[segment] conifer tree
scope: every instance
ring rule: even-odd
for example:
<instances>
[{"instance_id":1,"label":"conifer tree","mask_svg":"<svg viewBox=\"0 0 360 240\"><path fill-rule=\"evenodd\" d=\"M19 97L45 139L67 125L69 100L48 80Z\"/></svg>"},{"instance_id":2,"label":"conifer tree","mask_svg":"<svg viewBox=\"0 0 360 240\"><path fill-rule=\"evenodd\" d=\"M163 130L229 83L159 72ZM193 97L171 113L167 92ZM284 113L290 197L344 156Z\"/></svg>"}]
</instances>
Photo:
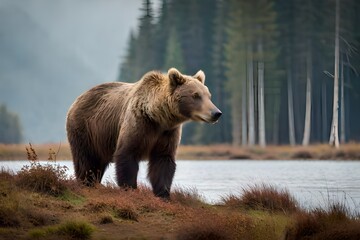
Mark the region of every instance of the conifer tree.
<instances>
[{"instance_id":1,"label":"conifer tree","mask_svg":"<svg viewBox=\"0 0 360 240\"><path fill-rule=\"evenodd\" d=\"M2 104L0 104L0 143L10 144L15 143L20 143L22 139L22 134L20 120L18 115L9 111L8 110L6 106Z\"/></svg>"}]
</instances>

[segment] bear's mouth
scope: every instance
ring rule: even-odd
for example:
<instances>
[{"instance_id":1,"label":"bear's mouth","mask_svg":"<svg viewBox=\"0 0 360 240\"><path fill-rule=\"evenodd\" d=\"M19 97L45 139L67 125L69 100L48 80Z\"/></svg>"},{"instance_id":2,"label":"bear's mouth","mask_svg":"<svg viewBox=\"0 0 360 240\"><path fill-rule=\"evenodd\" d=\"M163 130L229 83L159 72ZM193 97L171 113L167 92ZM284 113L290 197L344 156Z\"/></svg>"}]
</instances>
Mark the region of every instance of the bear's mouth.
<instances>
[{"instance_id":1,"label":"bear's mouth","mask_svg":"<svg viewBox=\"0 0 360 240\"><path fill-rule=\"evenodd\" d=\"M209 118L199 115L195 115L191 118L195 121L201 122L205 122L211 124L216 124L218 121L218 119L214 120L214 119Z\"/></svg>"}]
</instances>

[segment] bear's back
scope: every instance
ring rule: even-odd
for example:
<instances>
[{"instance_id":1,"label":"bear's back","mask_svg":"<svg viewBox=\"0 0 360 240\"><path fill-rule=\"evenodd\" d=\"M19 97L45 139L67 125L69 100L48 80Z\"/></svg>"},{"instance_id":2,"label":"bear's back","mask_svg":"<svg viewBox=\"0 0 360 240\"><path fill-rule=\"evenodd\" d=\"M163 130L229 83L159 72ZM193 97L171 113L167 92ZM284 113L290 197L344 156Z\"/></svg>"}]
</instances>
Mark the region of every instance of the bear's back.
<instances>
[{"instance_id":1,"label":"bear's back","mask_svg":"<svg viewBox=\"0 0 360 240\"><path fill-rule=\"evenodd\" d=\"M116 82L111 83L106 83L98 85L85 92L76 99L69 110L68 114L68 118L93 118L99 115L109 114L116 109L121 108L127 98L123 97L129 93L130 89L133 84L128 83Z\"/></svg>"},{"instance_id":2,"label":"bear's back","mask_svg":"<svg viewBox=\"0 0 360 240\"><path fill-rule=\"evenodd\" d=\"M68 134L81 133L84 139L89 139L93 148L105 155L110 155L113 153L115 146L122 119L121 115L126 107L127 103L127 96L131 90L133 84L129 83L114 82L110 83L105 83L94 87L84 93L77 98L68 111L66 127Z\"/></svg>"}]
</instances>

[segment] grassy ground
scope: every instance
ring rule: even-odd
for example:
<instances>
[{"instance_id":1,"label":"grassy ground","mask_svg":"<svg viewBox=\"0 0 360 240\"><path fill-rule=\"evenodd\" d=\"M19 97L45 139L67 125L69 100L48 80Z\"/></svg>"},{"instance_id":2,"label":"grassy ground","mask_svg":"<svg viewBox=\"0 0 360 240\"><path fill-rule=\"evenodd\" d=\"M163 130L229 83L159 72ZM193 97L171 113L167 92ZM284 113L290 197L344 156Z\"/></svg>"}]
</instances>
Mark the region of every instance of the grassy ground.
<instances>
[{"instance_id":1,"label":"grassy ground","mask_svg":"<svg viewBox=\"0 0 360 240\"><path fill-rule=\"evenodd\" d=\"M234 147L230 145L191 146L180 146L177 155L177 159L196 159L198 160L205 159L209 160L214 159L265 159L288 160L292 159L341 160L360 160L360 143L349 143L343 145L338 149L333 148L326 144L311 145L307 147L298 146L292 147L287 145L281 146L269 146L265 148L255 147L250 148L246 147ZM34 148L37 150L38 158L42 160L54 159L61 160L67 160L71 159L71 154L69 146L67 143L57 144L48 144L34 145ZM27 144L8 145L0 144L0 160L22 160L27 159L26 148Z\"/></svg>"},{"instance_id":2,"label":"grassy ground","mask_svg":"<svg viewBox=\"0 0 360 240\"><path fill-rule=\"evenodd\" d=\"M65 179L67 169L61 166L41 165L36 161L32 161L16 174L0 169L0 239L126 239L260 239L360 239L360 225L359 216L351 213L340 203L331 204L328 209L303 210L287 190L281 189L266 185L252 186L244 190L242 195L234 195L224 196L222 202L216 205L211 205L204 202L194 189L177 189L173 190L170 201L164 201L153 196L151 190L145 187L140 187L136 190L124 190L112 185L105 186L101 185L91 188L86 187L72 179Z\"/></svg>"}]
</instances>

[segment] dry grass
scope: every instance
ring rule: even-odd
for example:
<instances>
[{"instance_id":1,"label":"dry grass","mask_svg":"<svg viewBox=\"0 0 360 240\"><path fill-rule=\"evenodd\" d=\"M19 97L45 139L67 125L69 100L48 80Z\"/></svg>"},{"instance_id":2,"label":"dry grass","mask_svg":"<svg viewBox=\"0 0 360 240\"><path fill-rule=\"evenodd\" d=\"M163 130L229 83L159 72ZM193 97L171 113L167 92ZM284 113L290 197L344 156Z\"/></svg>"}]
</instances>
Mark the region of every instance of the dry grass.
<instances>
[{"instance_id":1,"label":"dry grass","mask_svg":"<svg viewBox=\"0 0 360 240\"><path fill-rule=\"evenodd\" d=\"M66 171L68 170L66 166L61 166L57 165L55 166L51 164L42 165L35 161L31 161L30 165L26 165L21 169L17 175L17 183L21 186L30 190L49 194L57 196L61 194L65 191L66 187L66 178L67 180Z\"/></svg>"},{"instance_id":2,"label":"dry grass","mask_svg":"<svg viewBox=\"0 0 360 240\"><path fill-rule=\"evenodd\" d=\"M317 209L307 212L298 208L290 195L286 191L278 190L274 187L264 185L247 188L241 197L232 196L225 198L224 205L215 206L204 203L195 189L177 189L172 192L171 201L164 201L154 196L151 190L147 187L141 186L137 189L125 191L111 184L106 186L98 185L92 188L85 187L74 180L68 180L64 192L58 195L50 194L46 191L36 191L17 182L18 175L2 170L0 174L0 239L13 239L15 228L17 232L17 239L102 239L116 239L120 238L141 239L255 239L280 239L285 236L289 239L301 239L305 236L326 236L318 239L338 239L332 236L351 236L347 239L356 239L358 232L359 224L342 205L333 205L327 210ZM37 172L29 172L29 176L33 174L37 175Z\"/></svg>"},{"instance_id":3,"label":"dry grass","mask_svg":"<svg viewBox=\"0 0 360 240\"><path fill-rule=\"evenodd\" d=\"M171 195L171 200L182 205L191 206L195 206L195 205L199 206L204 204L204 199L198 192L196 188L185 188L175 187Z\"/></svg>"},{"instance_id":4,"label":"dry grass","mask_svg":"<svg viewBox=\"0 0 360 240\"><path fill-rule=\"evenodd\" d=\"M23 190L16 184L16 180L17 176L3 170L1 170L0 173L0 227L9 227L32 226L41 226L53 223L57 221L56 217L55 217L45 209L36 207L32 204L34 196Z\"/></svg>"},{"instance_id":5,"label":"dry grass","mask_svg":"<svg viewBox=\"0 0 360 240\"><path fill-rule=\"evenodd\" d=\"M57 226L46 227L44 228L31 230L29 233L29 238L32 239L68 239L84 239L82 240L90 239L92 234L95 230L94 226L86 222L80 221L68 221L64 223Z\"/></svg>"},{"instance_id":6,"label":"dry grass","mask_svg":"<svg viewBox=\"0 0 360 240\"><path fill-rule=\"evenodd\" d=\"M328 240L337 239L360 239L360 222L357 216L353 215L343 203L333 203L326 209L319 208L308 211L297 212L294 217L294 224L287 229L286 234L286 239L290 240L295 239L330 239Z\"/></svg>"},{"instance_id":7,"label":"dry grass","mask_svg":"<svg viewBox=\"0 0 360 240\"><path fill-rule=\"evenodd\" d=\"M221 212L217 212L211 211L208 209L200 212L198 211L193 212L192 215L191 221L186 223L177 233L177 239L194 239L199 240L214 239L250 239L247 237L247 232L254 226L252 220L248 217L240 213Z\"/></svg>"},{"instance_id":8,"label":"dry grass","mask_svg":"<svg viewBox=\"0 0 360 240\"><path fill-rule=\"evenodd\" d=\"M33 149L36 149L37 159L40 160L67 160L72 159L71 154L70 148L68 143L56 143L52 144L37 144L31 145ZM0 144L0 160L23 160L28 159L26 151L25 151L27 147L26 144Z\"/></svg>"},{"instance_id":9,"label":"dry grass","mask_svg":"<svg viewBox=\"0 0 360 240\"><path fill-rule=\"evenodd\" d=\"M120 239L270 239L343 239L359 239L360 226L358 216L351 215L347 208L340 204L333 204L327 209L315 209L311 211L306 211L299 208L297 203L287 190L280 190L273 186L265 185L255 185L245 189L240 196L230 195L224 198L222 205L210 205L205 203L201 195L195 189L173 188L169 202L156 197L148 187L140 186L135 190L123 190L113 184L97 185L91 188L86 187L74 180L66 178L66 169L52 165L40 165L37 161L39 155L30 144L28 148L28 158L31 164L23 168L19 173L15 174L3 169L0 170L0 239ZM251 154L268 154L263 150L251 149ZM49 158L57 158L56 154L50 152Z\"/></svg>"},{"instance_id":10,"label":"dry grass","mask_svg":"<svg viewBox=\"0 0 360 240\"><path fill-rule=\"evenodd\" d=\"M56 165L48 163L49 164L41 165L38 161L38 155L30 143L29 149L28 147L26 147L27 153L27 157L30 162L30 165L26 165L18 172L17 177L17 184L30 190L50 194L56 196L61 194L66 190L67 172L68 168L65 166Z\"/></svg>"},{"instance_id":11,"label":"dry grass","mask_svg":"<svg viewBox=\"0 0 360 240\"><path fill-rule=\"evenodd\" d=\"M298 210L298 204L294 197L290 194L288 190L284 189L279 189L275 187L270 185L263 184L261 185L254 185L243 189L243 194L240 196L233 195L229 195L223 198L223 203L227 206L241 208L256 210L281 211L285 213L289 213L294 212Z\"/></svg>"}]
</instances>

